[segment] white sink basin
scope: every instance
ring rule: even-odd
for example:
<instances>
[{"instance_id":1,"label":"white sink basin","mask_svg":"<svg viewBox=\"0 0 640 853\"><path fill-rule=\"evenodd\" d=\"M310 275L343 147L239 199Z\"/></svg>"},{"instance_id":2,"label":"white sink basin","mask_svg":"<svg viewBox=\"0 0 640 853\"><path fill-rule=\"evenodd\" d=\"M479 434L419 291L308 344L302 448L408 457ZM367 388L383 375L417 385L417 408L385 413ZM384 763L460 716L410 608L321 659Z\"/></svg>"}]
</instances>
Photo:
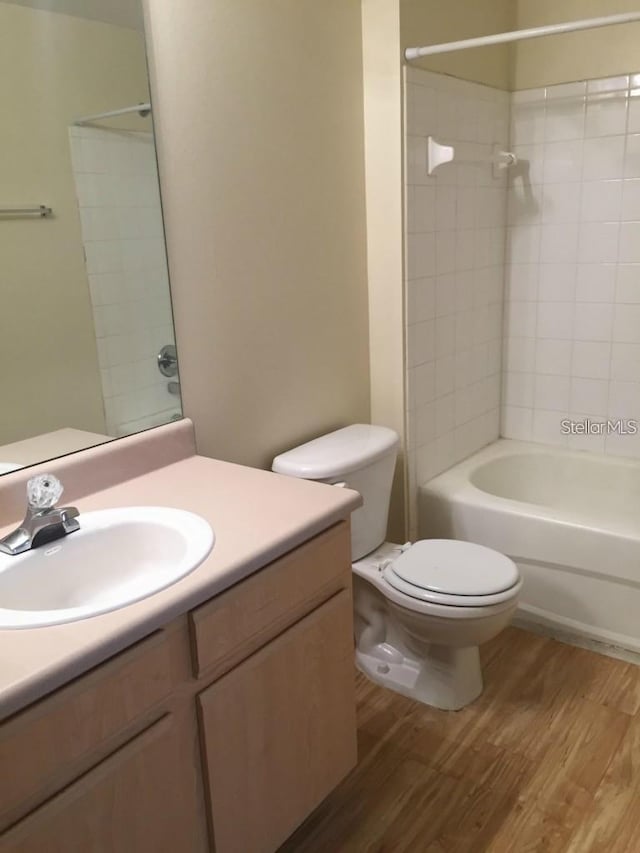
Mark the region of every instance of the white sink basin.
<instances>
[{"instance_id":1,"label":"white sink basin","mask_svg":"<svg viewBox=\"0 0 640 853\"><path fill-rule=\"evenodd\" d=\"M211 551L215 542L214 532L204 519L190 512L163 507L127 507L79 514L80 530L54 542L16 556L0 555L0 628L28 628L58 624L86 618L114 610L149 596L171 585L195 569Z\"/></svg>"}]
</instances>

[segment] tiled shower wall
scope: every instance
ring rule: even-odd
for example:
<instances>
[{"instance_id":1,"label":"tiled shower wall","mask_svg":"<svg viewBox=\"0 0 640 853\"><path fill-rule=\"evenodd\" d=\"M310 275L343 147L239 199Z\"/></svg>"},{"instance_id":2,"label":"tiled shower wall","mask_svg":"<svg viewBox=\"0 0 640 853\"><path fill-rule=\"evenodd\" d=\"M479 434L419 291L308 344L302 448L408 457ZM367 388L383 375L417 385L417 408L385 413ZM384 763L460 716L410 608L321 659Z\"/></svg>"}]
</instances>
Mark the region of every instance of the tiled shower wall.
<instances>
[{"instance_id":1,"label":"tiled shower wall","mask_svg":"<svg viewBox=\"0 0 640 853\"><path fill-rule=\"evenodd\" d=\"M620 434L562 435L562 419L603 422L609 419L640 419L640 75L630 75L513 93L511 143L523 163L510 175L505 361L502 434L507 437L629 456L640 456L640 437Z\"/></svg>"},{"instance_id":2,"label":"tiled shower wall","mask_svg":"<svg viewBox=\"0 0 640 853\"><path fill-rule=\"evenodd\" d=\"M71 151L81 223L101 373L107 430L112 435L122 435L166 422L180 413L180 399L168 392L168 380L160 374L156 364L157 353L164 344L174 343L169 287L154 145L152 134L73 126L70 130Z\"/></svg>"},{"instance_id":3,"label":"tiled shower wall","mask_svg":"<svg viewBox=\"0 0 640 853\"><path fill-rule=\"evenodd\" d=\"M509 93L489 87L415 69L408 69L405 88L406 156L406 223L407 421L411 535L415 534L415 487L499 437L504 255L507 197L506 173L493 174L492 153L495 144L506 148L509 128ZM456 162L441 166L433 176L426 175L426 136L456 147Z\"/></svg>"}]
</instances>

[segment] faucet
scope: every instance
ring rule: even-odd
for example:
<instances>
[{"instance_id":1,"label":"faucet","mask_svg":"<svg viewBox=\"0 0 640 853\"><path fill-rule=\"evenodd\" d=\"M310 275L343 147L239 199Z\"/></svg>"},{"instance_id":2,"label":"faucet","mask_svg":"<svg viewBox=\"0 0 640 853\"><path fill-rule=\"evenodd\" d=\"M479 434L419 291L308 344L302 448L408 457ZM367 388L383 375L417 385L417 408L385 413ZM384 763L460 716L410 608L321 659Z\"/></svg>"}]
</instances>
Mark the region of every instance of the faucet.
<instances>
[{"instance_id":1,"label":"faucet","mask_svg":"<svg viewBox=\"0 0 640 853\"><path fill-rule=\"evenodd\" d=\"M43 474L31 478L27 485L27 510L25 518L19 527L0 540L0 552L9 555L17 555L81 529L78 521L79 511L74 507L60 508L56 506L63 492L63 486L55 476L48 474Z\"/></svg>"}]
</instances>

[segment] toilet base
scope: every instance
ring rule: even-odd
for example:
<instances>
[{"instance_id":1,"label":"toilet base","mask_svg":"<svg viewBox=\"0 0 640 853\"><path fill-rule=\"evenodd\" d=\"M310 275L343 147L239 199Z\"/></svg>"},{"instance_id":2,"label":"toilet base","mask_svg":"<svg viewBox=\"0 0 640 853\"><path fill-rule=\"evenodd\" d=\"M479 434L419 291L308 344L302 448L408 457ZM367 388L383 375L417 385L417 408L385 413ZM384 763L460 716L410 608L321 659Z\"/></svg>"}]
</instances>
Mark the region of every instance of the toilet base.
<instances>
[{"instance_id":1,"label":"toilet base","mask_svg":"<svg viewBox=\"0 0 640 853\"><path fill-rule=\"evenodd\" d=\"M386 643L381 643L364 652L356 648L356 664L359 670L376 683L410 698L443 710L459 710L474 701L482 693L483 685L478 647L456 648L446 646L430 645L427 654L419 660L403 655L395 648Z\"/></svg>"}]
</instances>

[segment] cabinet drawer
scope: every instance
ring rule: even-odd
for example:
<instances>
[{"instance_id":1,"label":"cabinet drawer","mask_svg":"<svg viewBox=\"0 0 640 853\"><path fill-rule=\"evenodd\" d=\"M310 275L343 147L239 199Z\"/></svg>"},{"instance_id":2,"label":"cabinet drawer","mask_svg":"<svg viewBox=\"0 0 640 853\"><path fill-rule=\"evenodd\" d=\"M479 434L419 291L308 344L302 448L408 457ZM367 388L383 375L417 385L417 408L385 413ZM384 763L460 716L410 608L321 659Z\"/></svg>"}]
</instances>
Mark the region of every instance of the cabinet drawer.
<instances>
[{"instance_id":1,"label":"cabinet drawer","mask_svg":"<svg viewBox=\"0 0 640 853\"><path fill-rule=\"evenodd\" d=\"M0 726L0 824L1 830L74 779L162 713L162 702L170 695L175 679L188 673L188 639L183 621L181 630L159 631L20 713Z\"/></svg>"},{"instance_id":2,"label":"cabinet drawer","mask_svg":"<svg viewBox=\"0 0 640 853\"><path fill-rule=\"evenodd\" d=\"M340 523L306 543L215 598L191 613L196 676L218 677L257 650L303 616L341 589L351 588L350 530L348 521Z\"/></svg>"},{"instance_id":3,"label":"cabinet drawer","mask_svg":"<svg viewBox=\"0 0 640 853\"><path fill-rule=\"evenodd\" d=\"M355 677L352 634L353 614L350 594L343 590L200 694L199 707L216 853L273 853L356 764Z\"/></svg>"},{"instance_id":4,"label":"cabinet drawer","mask_svg":"<svg viewBox=\"0 0 640 853\"><path fill-rule=\"evenodd\" d=\"M202 853L206 848L206 822L202 813L196 766L190 765L181 730L174 717L169 714L12 828L0 840L2 853L136 853L151 851L158 853Z\"/></svg>"}]
</instances>

